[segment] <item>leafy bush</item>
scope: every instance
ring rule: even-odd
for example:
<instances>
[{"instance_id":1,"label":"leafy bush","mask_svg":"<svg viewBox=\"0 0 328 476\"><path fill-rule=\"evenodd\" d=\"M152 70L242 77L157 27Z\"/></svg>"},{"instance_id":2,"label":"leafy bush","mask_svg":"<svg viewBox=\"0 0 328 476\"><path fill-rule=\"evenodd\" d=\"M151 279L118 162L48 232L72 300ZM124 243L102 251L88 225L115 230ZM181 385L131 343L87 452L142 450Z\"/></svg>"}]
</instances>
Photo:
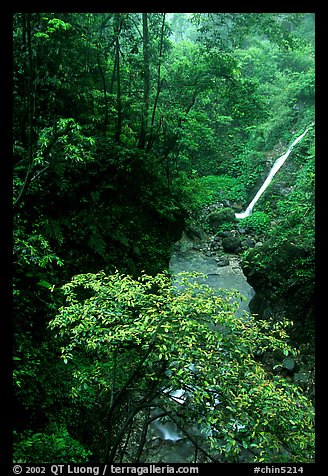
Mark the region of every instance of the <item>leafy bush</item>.
<instances>
[{"instance_id":1,"label":"leafy bush","mask_svg":"<svg viewBox=\"0 0 328 476\"><path fill-rule=\"evenodd\" d=\"M264 234L268 231L270 224L270 218L265 212L257 211L258 212L254 212L249 216L247 217L242 220L242 226L253 232L260 234Z\"/></svg>"},{"instance_id":2,"label":"leafy bush","mask_svg":"<svg viewBox=\"0 0 328 476\"><path fill-rule=\"evenodd\" d=\"M221 235L222 233L226 231L230 231L234 229L236 227L236 223L234 222L224 222L226 223L222 223L217 229L216 235Z\"/></svg>"},{"instance_id":3,"label":"leafy bush","mask_svg":"<svg viewBox=\"0 0 328 476\"><path fill-rule=\"evenodd\" d=\"M60 341L62 358L76 381L70 395L82 405L89 402L90 388L97 388L98 392L110 394L108 414L110 436L109 461L115 461L121 440L125 439L134 417L145 408L154 406L154 400L167 416L187 430L196 424L203 430L204 441L199 438L198 445L211 443L211 452L236 462L245 447L255 454L255 460L264 462L281 461L311 462L313 458L313 408L298 388L277 375L269 377L258 359L268 352L275 352L281 359L289 354L296 355L296 351L287 344L286 324L257 320L248 314L242 319L236 319L235 312L239 293L220 290L216 293L202 281L206 278L198 273L181 273L176 278L174 287L168 274L160 274L153 277L143 274L137 279L117 273L110 275L100 272L96 274L77 275L63 287L66 297L66 303L49 325ZM188 395L182 416L169 391L182 390ZM128 411L124 411L127 399L129 403Z\"/></svg>"},{"instance_id":4,"label":"leafy bush","mask_svg":"<svg viewBox=\"0 0 328 476\"><path fill-rule=\"evenodd\" d=\"M70 436L65 426L55 426L49 429L49 433L34 433L27 431L19 437L16 436L17 439L14 445L13 463L31 463L35 464L56 463L86 463L91 454L80 442Z\"/></svg>"},{"instance_id":5,"label":"leafy bush","mask_svg":"<svg viewBox=\"0 0 328 476\"><path fill-rule=\"evenodd\" d=\"M226 208L221 208L216 211L209 214L207 218L207 220L209 224L212 231L216 231L220 225L227 222L232 223L236 222L236 220L235 213L233 209L228 207L224 207Z\"/></svg>"},{"instance_id":6,"label":"leafy bush","mask_svg":"<svg viewBox=\"0 0 328 476\"><path fill-rule=\"evenodd\" d=\"M198 208L207 205L209 205L226 200L234 202L244 202L246 199L246 195L244 186L242 182L236 178L225 175L213 176L215 175L209 175L192 180L191 186L193 190L195 203Z\"/></svg>"}]
</instances>

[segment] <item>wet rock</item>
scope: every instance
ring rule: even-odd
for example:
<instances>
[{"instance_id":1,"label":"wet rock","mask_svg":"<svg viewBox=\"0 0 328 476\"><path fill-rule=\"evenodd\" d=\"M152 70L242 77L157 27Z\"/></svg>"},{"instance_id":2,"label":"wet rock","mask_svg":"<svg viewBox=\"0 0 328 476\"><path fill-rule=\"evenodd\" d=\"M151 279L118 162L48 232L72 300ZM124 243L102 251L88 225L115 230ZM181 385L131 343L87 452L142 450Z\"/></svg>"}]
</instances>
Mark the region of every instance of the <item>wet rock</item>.
<instances>
[{"instance_id":1,"label":"wet rock","mask_svg":"<svg viewBox=\"0 0 328 476\"><path fill-rule=\"evenodd\" d=\"M221 256L216 259L216 261L218 266L221 267L228 266L229 264L229 258L226 256Z\"/></svg>"},{"instance_id":2,"label":"wet rock","mask_svg":"<svg viewBox=\"0 0 328 476\"><path fill-rule=\"evenodd\" d=\"M290 372L293 372L295 368L296 364L296 362L294 358L290 357L286 357L283 361L282 364L284 368Z\"/></svg>"},{"instance_id":3,"label":"wet rock","mask_svg":"<svg viewBox=\"0 0 328 476\"><path fill-rule=\"evenodd\" d=\"M255 241L251 238L248 237L248 238L243 239L241 242L241 247L244 249L253 248L255 245Z\"/></svg>"},{"instance_id":4,"label":"wet rock","mask_svg":"<svg viewBox=\"0 0 328 476\"><path fill-rule=\"evenodd\" d=\"M220 246L218 245L211 247L211 250L214 254L218 252L219 250L220 252Z\"/></svg>"},{"instance_id":5,"label":"wet rock","mask_svg":"<svg viewBox=\"0 0 328 476\"><path fill-rule=\"evenodd\" d=\"M224 251L229 252L235 253L235 252L239 251L241 243L241 241L239 237L237 236L229 236L231 237L226 237L222 239L222 244Z\"/></svg>"},{"instance_id":6,"label":"wet rock","mask_svg":"<svg viewBox=\"0 0 328 476\"><path fill-rule=\"evenodd\" d=\"M244 207L241 203L233 202L231 206L235 212L242 212L242 211Z\"/></svg>"},{"instance_id":7,"label":"wet rock","mask_svg":"<svg viewBox=\"0 0 328 476\"><path fill-rule=\"evenodd\" d=\"M193 240L201 240L203 236L202 230L196 227L190 227L185 230L187 237Z\"/></svg>"},{"instance_id":8,"label":"wet rock","mask_svg":"<svg viewBox=\"0 0 328 476\"><path fill-rule=\"evenodd\" d=\"M220 245L221 241L221 235L217 234L218 235L214 235L212 239L212 243L219 243Z\"/></svg>"},{"instance_id":9,"label":"wet rock","mask_svg":"<svg viewBox=\"0 0 328 476\"><path fill-rule=\"evenodd\" d=\"M232 232L228 230L225 230L219 233L220 238L221 237L224 238L228 238L234 236Z\"/></svg>"}]
</instances>

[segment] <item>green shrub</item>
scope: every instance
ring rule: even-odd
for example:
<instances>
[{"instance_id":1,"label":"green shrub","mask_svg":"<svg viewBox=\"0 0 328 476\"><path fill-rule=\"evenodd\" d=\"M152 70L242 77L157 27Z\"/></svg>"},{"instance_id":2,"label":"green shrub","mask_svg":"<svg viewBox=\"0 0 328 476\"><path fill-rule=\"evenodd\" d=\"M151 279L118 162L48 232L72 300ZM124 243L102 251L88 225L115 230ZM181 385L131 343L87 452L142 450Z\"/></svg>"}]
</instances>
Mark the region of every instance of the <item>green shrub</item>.
<instances>
[{"instance_id":1,"label":"green shrub","mask_svg":"<svg viewBox=\"0 0 328 476\"><path fill-rule=\"evenodd\" d=\"M213 289L198 281L206 277L198 273L181 273L175 277L175 287L170 276L165 273L153 277L143 274L137 279L117 273L110 275L101 272L75 276L63 286L67 301L49 326L62 342L61 357L76 380L71 395L82 405L89 402L88 388L94 387L109 393L114 386L120 396L114 399L107 413L112 418L110 429L122 442L133 418L143 410L140 402L152 405L154 398L161 397L156 401L166 414L184 428L197 424L207 436L197 444L211 447L210 451L225 457L231 462L237 461L244 448L256 452L256 460L260 462L312 461L314 448L313 411L311 402L294 386L278 375L268 375L258 358L271 351L282 357L298 353L287 342L286 324L256 319L250 314L244 319L236 319L235 312L240 296L237 292L221 290L216 295ZM182 416L168 395L163 389L192 391L192 398L185 403ZM119 446L113 441L108 459L114 462ZM90 296L81 300L82 289L88 290ZM125 409L127 395L129 399L129 413ZM191 370L190 365L195 362L197 371ZM120 416L119 420L113 419L116 413ZM288 453L283 455L282 446Z\"/></svg>"},{"instance_id":2,"label":"green shrub","mask_svg":"<svg viewBox=\"0 0 328 476\"><path fill-rule=\"evenodd\" d=\"M242 222L242 225L250 231L260 234L263 234L267 232L269 228L270 222L270 218L266 213L259 211L256 212L252 213L253 214L248 217L244 218Z\"/></svg>"},{"instance_id":3,"label":"green shrub","mask_svg":"<svg viewBox=\"0 0 328 476\"><path fill-rule=\"evenodd\" d=\"M226 200L234 202L243 202L246 200L246 196L244 184L236 178L225 175L214 176L214 174L202 177L191 180L191 186L195 201L196 207L201 207L207 205L209 205Z\"/></svg>"},{"instance_id":4,"label":"green shrub","mask_svg":"<svg viewBox=\"0 0 328 476\"><path fill-rule=\"evenodd\" d=\"M226 208L219 209L218 211L210 213L207 218L210 228L214 231L215 231L219 228L218 227L225 223L232 223L236 222L236 219L235 214L233 209L228 207L224 207Z\"/></svg>"},{"instance_id":5,"label":"green shrub","mask_svg":"<svg viewBox=\"0 0 328 476\"><path fill-rule=\"evenodd\" d=\"M219 235L226 231L230 231L234 229L236 227L236 223L234 222L223 222L217 229L217 233L215 234Z\"/></svg>"},{"instance_id":6,"label":"green shrub","mask_svg":"<svg viewBox=\"0 0 328 476\"><path fill-rule=\"evenodd\" d=\"M49 429L49 433L33 433L30 431L25 432L14 444L13 453L13 459L14 463L32 463L36 464L55 463L86 463L91 454L80 442L70 436L65 426L55 426Z\"/></svg>"}]
</instances>

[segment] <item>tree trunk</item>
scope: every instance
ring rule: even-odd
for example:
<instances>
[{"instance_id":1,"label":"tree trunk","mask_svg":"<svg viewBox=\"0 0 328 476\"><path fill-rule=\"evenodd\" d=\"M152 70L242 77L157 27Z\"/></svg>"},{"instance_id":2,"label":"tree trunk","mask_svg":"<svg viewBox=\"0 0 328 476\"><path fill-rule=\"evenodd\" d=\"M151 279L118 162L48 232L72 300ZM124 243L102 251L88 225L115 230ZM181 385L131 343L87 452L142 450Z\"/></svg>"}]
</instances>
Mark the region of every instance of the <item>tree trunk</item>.
<instances>
[{"instance_id":1,"label":"tree trunk","mask_svg":"<svg viewBox=\"0 0 328 476\"><path fill-rule=\"evenodd\" d=\"M28 153L27 151L28 163L25 178L18 197L14 203L14 209L17 209L20 205L24 198L31 180L32 169L33 165L33 134L34 102L32 90L32 70L33 66L32 61L32 51L31 28L31 13L23 14L23 32L26 33L27 43L27 114L28 128L27 143ZM25 33L23 39L23 45L26 46Z\"/></svg>"},{"instance_id":2,"label":"tree trunk","mask_svg":"<svg viewBox=\"0 0 328 476\"><path fill-rule=\"evenodd\" d=\"M104 104L105 108L104 117L104 129L105 133L107 131L108 121L108 109L107 96L107 92L106 79L101 65L100 52L99 50L97 57L98 67L102 78L103 86Z\"/></svg>"},{"instance_id":3,"label":"tree trunk","mask_svg":"<svg viewBox=\"0 0 328 476\"><path fill-rule=\"evenodd\" d=\"M154 131L155 115L158 101L160 92L162 86L161 77L161 63L163 51L164 30L165 24L165 13L163 13L161 31L159 54L157 73L157 88L156 95L153 107L151 122L150 130L149 139L147 147L148 152L151 148L153 144L154 140Z\"/></svg>"},{"instance_id":4,"label":"tree trunk","mask_svg":"<svg viewBox=\"0 0 328 476\"><path fill-rule=\"evenodd\" d=\"M150 89L150 65L149 42L148 17L148 13L142 13L143 31L143 91L144 95L143 100L143 108L141 120L141 127L138 147L142 149L145 147L146 142L146 138L148 126L149 97Z\"/></svg>"},{"instance_id":5,"label":"tree trunk","mask_svg":"<svg viewBox=\"0 0 328 476\"><path fill-rule=\"evenodd\" d=\"M120 13L115 13L115 33L116 37L115 42L115 53L116 75L116 84L117 88L116 93L117 117L116 129L115 134L115 141L119 143L122 129L122 110L121 89L120 66L120 45L119 41L120 27Z\"/></svg>"}]
</instances>

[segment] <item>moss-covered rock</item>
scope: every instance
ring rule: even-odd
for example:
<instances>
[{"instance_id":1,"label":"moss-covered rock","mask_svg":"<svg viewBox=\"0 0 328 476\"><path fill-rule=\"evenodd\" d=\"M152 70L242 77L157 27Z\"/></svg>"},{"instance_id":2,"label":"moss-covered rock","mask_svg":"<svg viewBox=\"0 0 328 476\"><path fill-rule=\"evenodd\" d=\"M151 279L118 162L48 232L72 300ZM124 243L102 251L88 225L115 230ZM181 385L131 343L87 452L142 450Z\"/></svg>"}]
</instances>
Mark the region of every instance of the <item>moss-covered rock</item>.
<instances>
[{"instance_id":1,"label":"moss-covered rock","mask_svg":"<svg viewBox=\"0 0 328 476\"><path fill-rule=\"evenodd\" d=\"M263 318L283 316L294 322L295 332L297 327L298 338L302 340L309 337L314 323L314 295L313 291L314 285L308 262L308 251L296 240L286 240L278 244L272 239L264 242L262 246L250 249L242 259L241 265L248 282L254 289L256 294L250 305L251 311ZM297 260L304 260L304 268L299 271Z\"/></svg>"},{"instance_id":2,"label":"moss-covered rock","mask_svg":"<svg viewBox=\"0 0 328 476\"><path fill-rule=\"evenodd\" d=\"M241 241L239 237L237 236L232 236L229 236L222 239L222 246L225 252L229 252L234 253L240 250Z\"/></svg>"},{"instance_id":3,"label":"moss-covered rock","mask_svg":"<svg viewBox=\"0 0 328 476\"><path fill-rule=\"evenodd\" d=\"M216 231L218 227L227 222L235 222L236 220L235 213L233 209L229 207L226 207L214 212L210 213L207 218L207 220L208 224L212 231Z\"/></svg>"}]
</instances>

